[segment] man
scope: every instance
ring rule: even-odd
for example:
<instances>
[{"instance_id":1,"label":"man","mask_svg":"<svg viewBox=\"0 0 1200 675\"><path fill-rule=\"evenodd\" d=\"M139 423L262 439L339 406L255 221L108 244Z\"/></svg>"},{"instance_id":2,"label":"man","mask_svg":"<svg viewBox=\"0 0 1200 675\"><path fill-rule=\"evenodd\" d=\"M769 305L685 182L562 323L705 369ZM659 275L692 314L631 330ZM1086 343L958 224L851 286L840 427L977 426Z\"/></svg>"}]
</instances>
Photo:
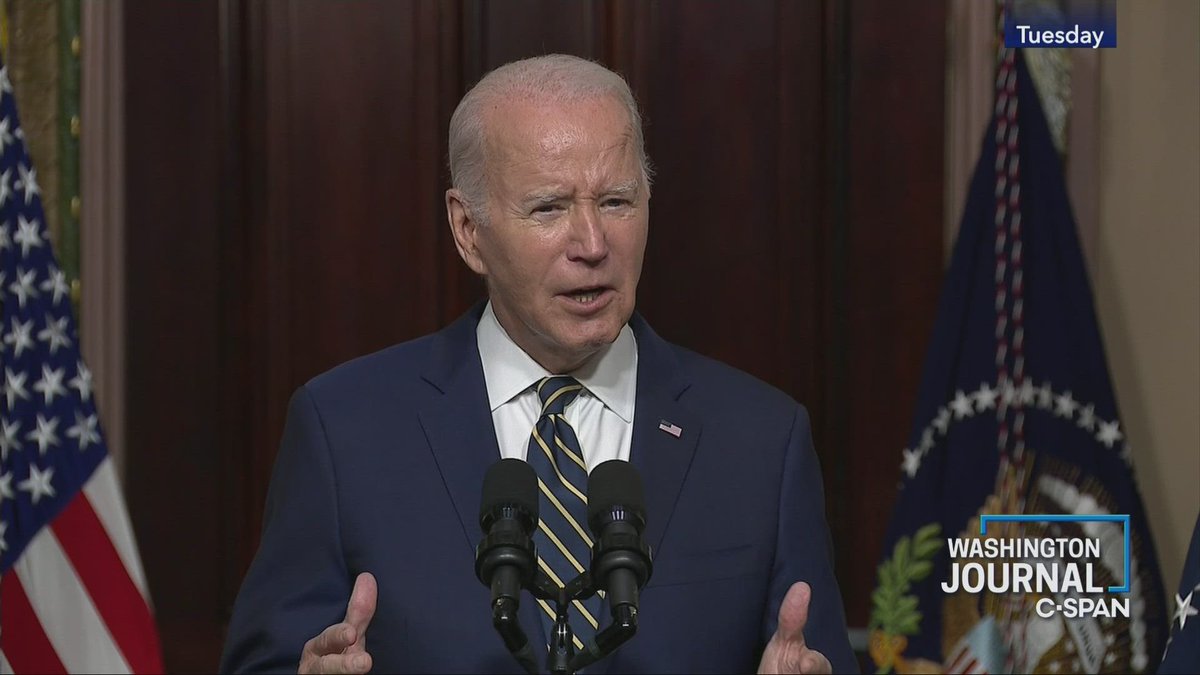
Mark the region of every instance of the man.
<instances>
[{"instance_id":1,"label":"man","mask_svg":"<svg viewBox=\"0 0 1200 675\"><path fill-rule=\"evenodd\" d=\"M449 147L453 186L446 194L447 215L459 255L487 283L489 300L439 333L350 362L309 382L294 395L268 498L262 543L236 603L221 669L320 672L413 671L520 672L491 626L488 590L473 576L474 548L482 536L477 520L482 480L487 468L502 457L526 459L538 472L542 523L535 535L542 570L561 583L586 567L589 535L583 522L587 470L611 458L630 461L644 480L647 504L646 540L654 549L654 572L641 594L638 635L588 672L736 672L820 672L856 670L832 567L820 477L805 411L786 395L738 371L662 341L633 310L647 236L650 185L639 113L621 77L589 61L557 55L511 63L490 73L463 98L451 121ZM521 620L533 644L547 645L550 608L524 595ZM605 626L602 598L572 605L571 624L583 640Z\"/></svg>"}]
</instances>

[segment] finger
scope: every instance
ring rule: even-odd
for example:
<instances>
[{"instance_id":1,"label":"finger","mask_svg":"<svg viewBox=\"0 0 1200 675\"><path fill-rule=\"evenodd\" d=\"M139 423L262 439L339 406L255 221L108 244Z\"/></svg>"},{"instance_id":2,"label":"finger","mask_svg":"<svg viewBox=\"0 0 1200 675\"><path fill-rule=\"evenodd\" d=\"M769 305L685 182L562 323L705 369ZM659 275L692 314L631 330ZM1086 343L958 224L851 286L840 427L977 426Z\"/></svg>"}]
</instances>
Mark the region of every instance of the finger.
<instances>
[{"instance_id":1,"label":"finger","mask_svg":"<svg viewBox=\"0 0 1200 675\"><path fill-rule=\"evenodd\" d=\"M815 650L809 650L802 659L800 672L805 674L822 675L826 675L832 673L832 666L828 659L820 652Z\"/></svg>"},{"instance_id":2,"label":"finger","mask_svg":"<svg viewBox=\"0 0 1200 675\"><path fill-rule=\"evenodd\" d=\"M807 622L809 605L811 598L811 590L808 584L804 582L796 582L789 590L780 606L777 633L782 638L793 641L798 641L800 645L804 644L803 632Z\"/></svg>"},{"instance_id":3,"label":"finger","mask_svg":"<svg viewBox=\"0 0 1200 675\"><path fill-rule=\"evenodd\" d=\"M354 627L359 634L365 633L376 609L377 599L377 583L372 574L364 572L358 575L348 604L344 622Z\"/></svg>"},{"instance_id":4,"label":"finger","mask_svg":"<svg viewBox=\"0 0 1200 675\"><path fill-rule=\"evenodd\" d=\"M356 641L357 637L357 631L347 623L339 623L328 627L305 645L305 650L310 652L317 656L340 653Z\"/></svg>"},{"instance_id":5,"label":"finger","mask_svg":"<svg viewBox=\"0 0 1200 675\"><path fill-rule=\"evenodd\" d=\"M364 652L350 654L331 654L323 656L318 660L317 673L333 673L337 674L346 673L362 674L368 672L372 665L372 659L370 655Z\"/></svg>"}]
</instances>

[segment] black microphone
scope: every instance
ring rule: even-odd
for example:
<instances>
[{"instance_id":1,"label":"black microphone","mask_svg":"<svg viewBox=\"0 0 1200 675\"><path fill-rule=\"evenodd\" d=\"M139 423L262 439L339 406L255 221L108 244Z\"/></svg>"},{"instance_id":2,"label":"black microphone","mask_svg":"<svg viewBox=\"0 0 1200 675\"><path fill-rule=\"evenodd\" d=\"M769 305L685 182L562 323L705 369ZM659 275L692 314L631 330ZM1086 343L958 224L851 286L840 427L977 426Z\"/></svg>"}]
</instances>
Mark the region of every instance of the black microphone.
<instances>
[{"instance_id":1,"label":"black microphone","mask_svg":"<svg viewBox=\"0 0 1200 675\"><path fill-rule=\"evenodd\" d=\"M638 594L652 574L651 551L641 537L646 521L643 489L639 475L630 463L618 460L610 460L600 464L591 471L588 482L588 522L595 542L590 570L593 587L606 590L612 622L584 644L586 648L571 659L568 671L576 672L611 653L636 634L638 623Z\"/></svg>"},{"instance_id":2,"label":"black microphone","mask_svg":"<svg viewBox=\"0 0 1200 675\"><path fill-rule=\"evenodd\" d=\"M641 537L646 521L644 494L641 480L635 468L627 461L609 460L595 467L589 475L588 486L588 523L596 541L592 563L592 575L596 584L607 591L611 614L615 620L631 621L636 630L639 591L652 575L652 561L650 549Z\"/></svg>"},{"instance_id":3,"label":"black microphone","mask_svg":"<svg viewBox=\"0 0 1200 675\"><path fill-rule=\"evenodd\" d=\"M537 476L526 462L516 459L503 459L489 467L484 479L479 518L479 523L484 535L476 550L475 571L477 578L491 589L493 624L503 639L507 648L531 674L537 671L531 648L518 620L520 595L523 588L531 586L536 572L536 550L531 536L539 521Z\"/></svg>"}]
</instances>

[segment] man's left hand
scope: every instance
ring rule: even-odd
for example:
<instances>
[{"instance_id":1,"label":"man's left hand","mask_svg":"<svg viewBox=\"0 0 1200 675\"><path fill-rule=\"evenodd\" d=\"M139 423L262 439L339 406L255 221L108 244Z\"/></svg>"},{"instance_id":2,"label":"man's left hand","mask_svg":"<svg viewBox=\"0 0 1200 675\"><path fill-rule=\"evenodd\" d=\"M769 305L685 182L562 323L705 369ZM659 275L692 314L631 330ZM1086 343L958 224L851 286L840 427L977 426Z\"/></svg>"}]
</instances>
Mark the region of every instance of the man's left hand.
<instances>
[{"instance_id":1,"label":"man's left hand","mask_svg":"<svg viewBox=\"0 0 1200 675\"><path fill-rule=\"evenodd\" d=\"M793 673L812 674L820 673L827 674L832 673L831 663L823 654L807 646L803 633L807 621L809 605L812 591L806 582L796 582L789 590L780 606L777 630L766 647L758 669L759 674Z\"/></svg>"}]
</instances>

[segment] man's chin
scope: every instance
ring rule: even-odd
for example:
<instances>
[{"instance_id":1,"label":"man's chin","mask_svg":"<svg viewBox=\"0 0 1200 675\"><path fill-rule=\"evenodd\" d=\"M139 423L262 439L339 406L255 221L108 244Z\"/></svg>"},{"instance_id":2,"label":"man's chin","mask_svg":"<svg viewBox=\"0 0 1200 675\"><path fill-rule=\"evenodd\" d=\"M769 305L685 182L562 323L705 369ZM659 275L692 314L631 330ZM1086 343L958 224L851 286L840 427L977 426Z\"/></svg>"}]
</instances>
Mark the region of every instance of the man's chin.
<instances>
[{"instance_id":1,"label":"man's chin","mask_svg":"<svg viewBox=\"0 0 1200 675\"><path fill-rule=\"evenodd\" d=\"M573 354L585 359L604 349L614 341L619 333L615 333L610 336L608 335L590 336L585 339L580 338L572 340L567 343L566 353Z\"/></svg>"},{"instance_id":2,"label":"man's chin","mask_svg":"<svg viewBox=\"0 0 1200 675\"><path fill-rule=\"evenodd\" d=\"M620 334L620 327L595 331L590 331L584 334L577 333L558 341L558 352L567 360L571 361L576 368L613 343Z\"/></svg>"},{"instance_id":3,"label":"man's chin","mask_svg":"<svg viewBox=\"0 0 1200 675\"><path fill-rule=\"evenodd\" d=\"M616 341L625 322L619 322L613 317L607 317L601 321L590 322L579 330L573 332L569 339L569 344L576 346L582 350L598 350Z\"/></svg>"}]
</instances>

